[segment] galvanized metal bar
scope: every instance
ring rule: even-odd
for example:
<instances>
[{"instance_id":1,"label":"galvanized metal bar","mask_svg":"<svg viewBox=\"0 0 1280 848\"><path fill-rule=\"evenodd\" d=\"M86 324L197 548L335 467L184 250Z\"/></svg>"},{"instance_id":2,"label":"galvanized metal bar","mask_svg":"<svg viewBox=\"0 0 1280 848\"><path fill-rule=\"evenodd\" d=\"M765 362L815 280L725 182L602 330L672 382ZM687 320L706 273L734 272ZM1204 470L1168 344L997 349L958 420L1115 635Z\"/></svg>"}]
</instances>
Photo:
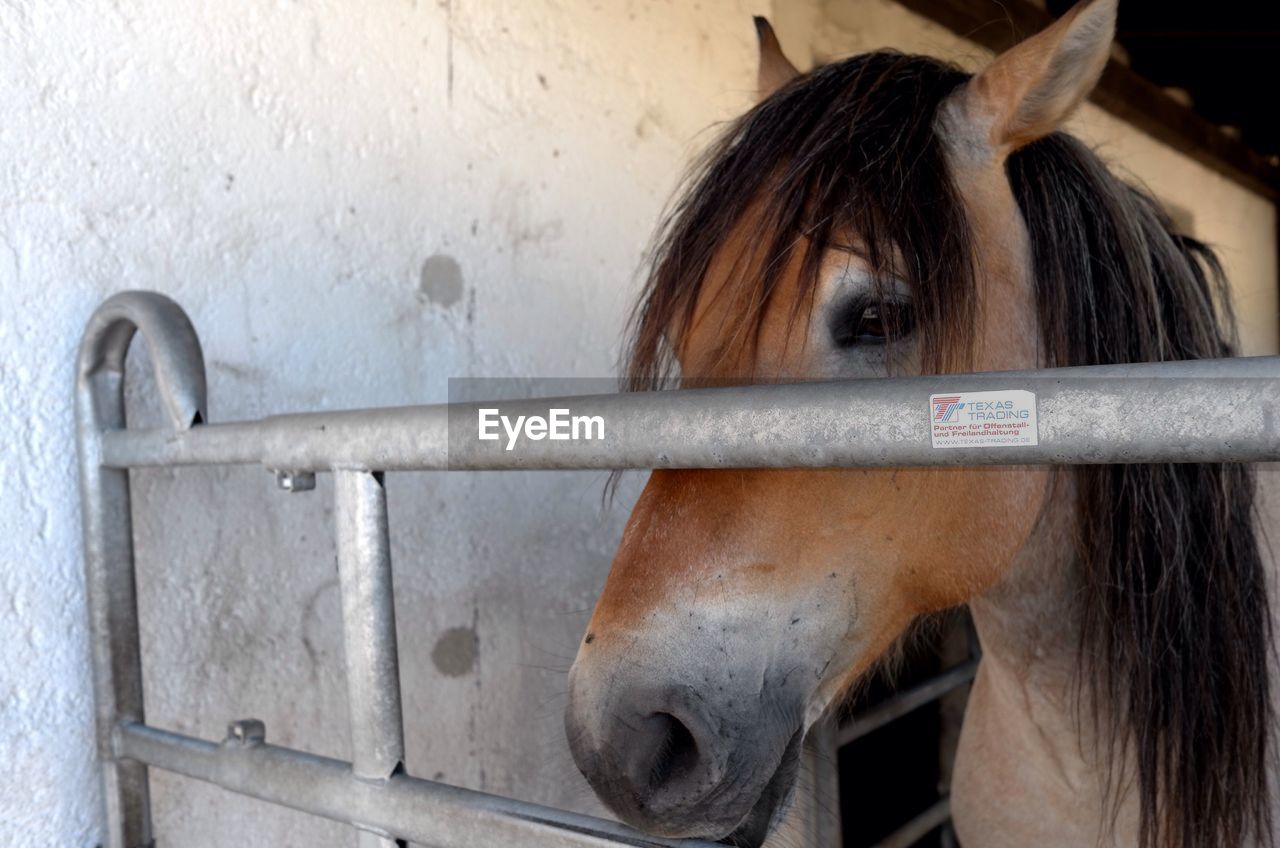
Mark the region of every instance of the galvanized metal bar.
<instances>
[{"instance_id":1,"label":"galvanized metal bar","mask_svg":"<svg viewBox=\"0 0 1280 848\"><path fill-rule=\"evenodd\" d=\"M133 563L133 548L128 471L100 468L96 455L101 448L91 428L82 428L80 440L81 504L83 525L86 592L88 607L98 749L105 810L107 848L135 848L152 845L148 779L144 765L118 761L110 754L109 733L118 720L144 720L141 662ZM105 380L97 380L82 403L92 404L92 395L105 394Z\"/></svg>"},{"instance_id":2,"label":"galvanized metal bar","mask_svg":"<svg viewBox=\"0 0 1280 848\"><path fill-rule=\"evenodd\" d=\"M908 848L916 844L932 831L946 823L950 818L949 798L942 798L911 819L879 843L875 848Z\"/></svg>"},{"instance_id":3,"label":"galvanized metal bar","mask_svg":"<svg viewBox=\"0 0 1280 848\"><path fill-rule=\"evenodd\" d=\"M404 738L386 497L381 474L362 471L340 471L335 474L335 508L338 566L341 591L353 776L376 785L386 782L401 768L404 760ZM396 848L394 834L371 829L368 824L358 822L360 848Z\"/></svg>"},{"instance_id":4,"label":"galvanized metal bar","mask_svg":"<svg viewBox=\"0 0 1280 848\"><path fill-rule=\"evenodd\" d=\"M952 668L914 687L897 693L856 716L838 730L837 745L842 747L879 729L883 726L973 680L979 663L979 659L973 659Z\"/></svg>"},{"instance_id":5,"label":"galvanized metal bar","mask_svg":"<svg viewBox=\"0 0 1280 848\"><path fill-rule=\"evenodd\" d=\"M104 435L104 462L114 467L204 464L261 464L270 468L308 471L464 469L818 467L1113 463L1132 462L1266 461L1280 458L1280 356L999 373L718 388L290 415L186 430L117 431ZM935 449L931 444L929 398L932 394L1016 389L1034 392L1038 409L1039 445ZM604 438L586 440L520 439L510 451L506 438L484 442L477 438L479 409L498 408L504 416L545 415L554 407L604 420Z\"/></svg>"},{"instance_id":6,"label":"galvanized metal bar","mask_svg":"<svg viewBox=\"0 0 1280 848\"><path fill-rule=\"evenodd\" d=\"M126 426L122 378L126 354L134 334L140 329L152 350L152 361L171 428L178 432L203 418L205 395L203 360L197 337L183 311L172 301L158 294L131 292L111 297L91 316L77 359L75 398L87 599L88 603L98 752L103 778L107 848L144 848L153 844L148 777L145 765L115 758L111 743L112 730L122 721L144 721L144 708L128 471L105 467L102 462L102 433Z\"/></svg>"},{"instance_id":7,"label":"galvanized metal bar","mask_svg":"<svg viewBox=\"0 0 1280 848\"><path fill-rule=\"evenodd\" d=\"M120 725L116 737L116 755L213 784L244 795L341 822L362 823L434 848L475 848L479 846L528 846L532 848L601 848L620 845L638 848L714 848L709 842L673 841L646 836L616 823L397 774L379 785L356 778L349 763L251 740L232 739L219 744L136 724Z\"/></svg>"},{"instance_id":8,"label":"galvanized metal bar","mask_svg":"<svg viewBox=\"0 0 1280 848\"><path fill-rule=\"evenodd\" d=\"M386 846L393 835L444 848L476 844L684 846L636 833L621 825L408 777L401 769L403 743L385 502L378 471L450 469L817 467L1259 461L1280 459L1280 357L710 389L300 414L220 425L207 424L203 362L198 341L182 309L161 295L131 292L108 299L89 322L77 367L76 401L99 751L103 763L110 848L143 848L152 844L146 766L164 768L247 795L356 825L364 844ZM285 488L306 489L316 471L337 471L338 534L353 741L353 764L265 744L260 722L241 722L222 746L144 726L127 468L203 464L259 464L281 471ZM1036 393L1039 445L935 450L930 443L928 398L932 394L1016 389ZM554 407L604 419L604 437L582 441L520 440L509 451L504 441L475 438L480 409L497 407L505 416L546 415ZM126 429L122 389L125 353L138 329L148 340L169 426L145 431ZM889 700L841 731L842 745L971 679L975 661ZM894 834L884 846L908 845L947 820L950 808L944 798Z\"/></svg>"}]
</instances>

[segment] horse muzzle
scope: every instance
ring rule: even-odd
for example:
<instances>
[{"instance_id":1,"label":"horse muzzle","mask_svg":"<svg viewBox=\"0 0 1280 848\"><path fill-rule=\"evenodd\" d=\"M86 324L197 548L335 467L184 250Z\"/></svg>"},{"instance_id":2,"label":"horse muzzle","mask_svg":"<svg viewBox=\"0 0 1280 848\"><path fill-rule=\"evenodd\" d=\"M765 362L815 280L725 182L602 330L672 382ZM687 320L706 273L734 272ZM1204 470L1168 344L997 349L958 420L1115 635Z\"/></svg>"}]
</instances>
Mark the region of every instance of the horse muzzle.
<instances>
[{"instance_id":1,"label":"horse muzzle","mask_svg":"<svg viewBox=\"0 0 1280 848\"><path fill-rule=\"evenodd\" d=\"M699 673L696 680L658 680L659 675L642 664L612 664L596 673L590 658L580 657L570 676L570 699L564 722L574 760L600 799L625 822L648 833L669 838L692 837L724 841L740 846L759 846L790 804L798 772L803 731L801 698L784 685L769 687L770 674L721 667L716 675ZM756 687L737 683L754 679Z\"/></svg>"}]
</instances>

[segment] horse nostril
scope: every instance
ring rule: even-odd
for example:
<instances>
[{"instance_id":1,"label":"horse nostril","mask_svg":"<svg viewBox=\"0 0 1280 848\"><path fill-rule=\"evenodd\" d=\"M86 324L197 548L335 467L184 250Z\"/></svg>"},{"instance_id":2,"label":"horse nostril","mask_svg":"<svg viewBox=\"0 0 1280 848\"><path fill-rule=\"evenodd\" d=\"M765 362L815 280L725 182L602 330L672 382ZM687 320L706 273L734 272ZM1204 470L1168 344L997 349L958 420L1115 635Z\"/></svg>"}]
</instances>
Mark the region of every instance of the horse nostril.
<instances>
[{"instance_id":1,"label":"horse nostril","mask_svg":"<svg viewBox=\"0 0 1280 848\"><path fill-rule=\"evenodd\" d=\"M647 785L650 790L655 790L671 782L675 782L694 771L698 764L698 746L692 733L685 724L673 715L659 712L646 719L646 729L653 740L659 742L654 748L654 757L648 773L648 780L639 785Z\"/></svg>"},{"instance_id":2,"label":"horse nostril","mask_svg":"<svg viewBox=\"0 0 1280 848\"><path fill-rule=\"evenodd\" d=\"M701 820L687 832L680 822L724 781L725 746L693 704L684 703L685 691L617 690L613 693L617 700L603 705L592 704L593 709L577 709L572 701L566 716L566 728L574 760L600 799L624 820L643 829L675 835L705 834L711 826ZM733 825L738 820L716 824Z\"/></svg>"}]
</instances>

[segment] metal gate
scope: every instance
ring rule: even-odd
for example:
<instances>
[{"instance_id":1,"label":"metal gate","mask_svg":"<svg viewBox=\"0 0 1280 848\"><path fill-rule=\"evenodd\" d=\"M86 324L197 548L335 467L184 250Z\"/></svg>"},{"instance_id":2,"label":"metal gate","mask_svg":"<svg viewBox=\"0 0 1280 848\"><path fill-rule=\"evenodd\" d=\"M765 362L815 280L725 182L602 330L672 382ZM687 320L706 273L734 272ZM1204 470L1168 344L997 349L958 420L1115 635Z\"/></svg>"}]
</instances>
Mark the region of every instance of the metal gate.
<instances>
[{"instance_id":1,"label":"metal gate","mask_svg":"<svg viewBox=\"0 0 1280 848\"><path fill-rule=\"evenodd\" d=\"M437 405L274 416L251 422L208 423L203 356L195 331L181 307L159 293L125 292L106 300L90 319L79 353L75 392L98 747L106 799L108 846L142 848L153 844L147 771L152 766L356 827L362 848L417 842L445 848L485 846L708 845L655 839L607 821L412 777L406 774L383 473L420 470L894 466L1199 461L1261 461L1279 459L1280 357L676 391L572 398L574 407L612 422L607 438L594 441L532 441L510 451L496 443L450 438L450 421L475 422L476 405ZM224 741L206 741L145 724L128 471L139 466L258 464L274 470L283 489L314 487L315 473L334 473L338 558L353 756L349 763L269 744L261 721L232 721ZM996 389L1034 391L1038 412L1039 444L1014 448L932 448L926 412L932 393ZM136 331L147 340L168 427L128 430L124 410L124 362ZM842 729L842 742L857 737L969 680L976 660L898 696ZM894 844L903 844L946 819L945 799L905 826ZM545 410L555 402L543 399L503 404L514 412Z\"/></svg>"}]
</instances>

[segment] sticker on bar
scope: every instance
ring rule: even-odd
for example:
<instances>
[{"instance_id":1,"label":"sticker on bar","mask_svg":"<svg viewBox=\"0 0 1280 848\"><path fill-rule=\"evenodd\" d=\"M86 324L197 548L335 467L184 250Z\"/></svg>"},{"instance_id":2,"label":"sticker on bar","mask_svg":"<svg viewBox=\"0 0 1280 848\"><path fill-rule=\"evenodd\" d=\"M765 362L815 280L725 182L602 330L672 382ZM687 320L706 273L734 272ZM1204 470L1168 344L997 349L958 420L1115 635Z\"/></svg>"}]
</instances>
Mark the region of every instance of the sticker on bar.
<instances>
[{"instance_id":1,"label":"sticker on bar","mask_svg":"<svg viewBox=\"0 0 1280 848\"><path fill-rule=\"evenodd\" d=\"M964 392L932 394L929 399L929 412L931 443L934 448L1004 447L1033 446L1038 444L1038 431L1036 397L1034 393L1026 390L1003 390L999 391Z\"/></svg>"}]
</instances>

